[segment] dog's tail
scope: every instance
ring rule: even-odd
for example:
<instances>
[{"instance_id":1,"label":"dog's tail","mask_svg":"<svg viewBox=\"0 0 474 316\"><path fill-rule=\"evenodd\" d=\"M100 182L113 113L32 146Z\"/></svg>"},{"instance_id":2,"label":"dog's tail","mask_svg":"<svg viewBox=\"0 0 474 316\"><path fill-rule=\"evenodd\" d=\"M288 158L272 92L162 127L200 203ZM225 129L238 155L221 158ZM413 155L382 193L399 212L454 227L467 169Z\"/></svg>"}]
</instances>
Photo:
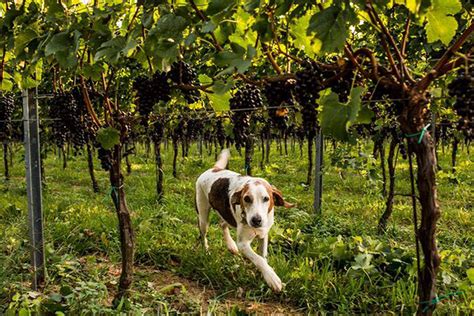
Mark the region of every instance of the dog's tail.
<instances>
[{"instance_id":1,"label":"dog's tail","mask_svg":"<svg viewBox=\"0 0 474 316\"><path fill-rule=\"evenodd\" d=\"M226 169L227 167L230 156L230 151L229 149L225 149L221 151L221 152L216 163L215 162L214 168L219 169Z\"/></svg>"}]
</instances>

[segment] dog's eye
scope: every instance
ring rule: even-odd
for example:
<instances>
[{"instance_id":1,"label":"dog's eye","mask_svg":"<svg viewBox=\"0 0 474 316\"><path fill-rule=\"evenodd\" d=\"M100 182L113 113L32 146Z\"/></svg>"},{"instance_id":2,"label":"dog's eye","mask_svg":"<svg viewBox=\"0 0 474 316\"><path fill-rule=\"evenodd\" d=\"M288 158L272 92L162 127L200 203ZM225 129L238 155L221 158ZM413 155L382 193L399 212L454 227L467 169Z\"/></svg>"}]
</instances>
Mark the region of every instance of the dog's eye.
<instances>
[{"instance_id":1,"label":"dog's eye","mask_svg":"<svg viewBox=\"0 0 474 316\"><path fill-rule=\"evenodd\" d=\"M251 197L250 196L246 196L245 195L244 200L246 203L251 203L252 201Z\"/></svg>"},{"instance_id":2,"label":"dog's eye","mask_svg":"<svg viewBox=\"0 0 474 316\"><path fill-rule=\"evenodd\" d=\"M263 202L268 202L269 201L269 197L265 196L263 199Z\"/></svg>"}]
</instances>

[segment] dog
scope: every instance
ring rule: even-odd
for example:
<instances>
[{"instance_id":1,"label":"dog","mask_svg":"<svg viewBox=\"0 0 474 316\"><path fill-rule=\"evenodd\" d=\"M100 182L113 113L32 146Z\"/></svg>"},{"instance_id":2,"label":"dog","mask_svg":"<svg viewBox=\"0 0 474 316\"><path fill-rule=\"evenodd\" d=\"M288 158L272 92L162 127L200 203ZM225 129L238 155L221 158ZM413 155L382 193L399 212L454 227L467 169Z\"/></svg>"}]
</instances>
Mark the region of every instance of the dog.
<instances>
[{"instance_id":1,"label":"dog","mask_svg":"<svg viewBox=\"0 0 474 316\"><path fill-rule=\"evenodd\" d=\"M221 152L213 168L206 171L200 175L196 182L196 207L201 240L206 251L208 250L208 242L206 237L209 225L209 212L212 207L221 217L220 224L227 247L231 253L236 254L240 252L254 264L262 274L267 284L276 292L280 292L282 288L282 282L271 266L267 262L268 233L274 222L274 206L289 208L295 206L285 201L280 191L271 185L264 179L241 175L237 173L226 169L230 156L230 151L226 149ZM256 236L259 240L259 255L251 248L251 243ZM237 244L232 238L229 229L230 225L237 229Z\"/></svg>"}]
</instances>

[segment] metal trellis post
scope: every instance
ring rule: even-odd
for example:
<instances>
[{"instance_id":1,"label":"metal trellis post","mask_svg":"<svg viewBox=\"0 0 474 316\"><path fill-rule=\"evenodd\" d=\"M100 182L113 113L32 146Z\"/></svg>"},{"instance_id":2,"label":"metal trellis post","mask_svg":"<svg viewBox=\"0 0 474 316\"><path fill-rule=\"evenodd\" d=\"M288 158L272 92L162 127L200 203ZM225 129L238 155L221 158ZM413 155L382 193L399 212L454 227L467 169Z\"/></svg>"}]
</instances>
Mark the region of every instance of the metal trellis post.
<instances>
[{"instance_id":1,"label":"metal trellis post","mask_svg":"<svg viewBox=\"0 0 474 316\"><path fill-rule=\"evenodd\" d=\"M315 177L314 198L313 207L316 214L319 215L321 214L322 189L323 184L322 177L323 155L323 136L320 128L318 127L315 139L315 156L316 154L315 163Z\"/></svg>"},{"instance_id":2,"label":"metal trellis post","mask_svg":"<svg viewBox=\"0 0 474 316\"><path fill-rule=\"evenodd\" d=\"M45 265L43 231L42 199L41 167L39 125L37 101L35 97L35 93L30 89L25 89L23 93L24 144L25 148L26 176L26 184L28 203L28 218L31 248L31 262L33 275L32 278L32 288L36 290L44 285L45 271Z\"/></svg>"}]
</instances>

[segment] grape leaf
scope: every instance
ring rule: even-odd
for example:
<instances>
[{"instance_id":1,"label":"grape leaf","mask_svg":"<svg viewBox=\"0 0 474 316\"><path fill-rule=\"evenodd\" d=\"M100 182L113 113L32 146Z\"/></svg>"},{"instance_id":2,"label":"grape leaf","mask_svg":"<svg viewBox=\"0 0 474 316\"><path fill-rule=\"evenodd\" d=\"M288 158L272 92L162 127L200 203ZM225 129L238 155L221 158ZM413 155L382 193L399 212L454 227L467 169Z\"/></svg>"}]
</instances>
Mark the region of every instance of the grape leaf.
<instances>
[{"instance_id":1,"label":"grape leaf","mask_svg":"<svg viewBox=\"0 0 474 316\"><path fill-rule=\"evenodd\" d=\"M352 264L352 268L355 270L361 269L365 270L373 268L374 266L370 264L373 257L373 255L371 254L365 254L361 253L354 257L355 263Z\"/></svg>"},{"instance_id":2,"label":"grape leaf","mask_svg":"<svg viewBox=\"0 0 474 316\"><path fill-rule=\"evenodd\" d=\"M401 4L405 6L410 12L415 14L419 11L422 0L395 0L394 3L395 4Z\"/></svg>"},{"instance_id":3,"label":"grape leaf","mask_svg":"<svg viewBox=\"0 0 474 316\"><path fill-rule=\"evenodd\" d=\"M213 82L212 77L211 79L208 75L204 74L199 74L198 79L199 77L199 82L204 85L211 84Z\"/></svg>"},{"instance_id":4,"label":"grape leaf","mask_svg":"<svg viewBox=\"0 0 474 316\"><path fill-rule=\"evenodd\" d=\"M107 128L102 128L98 130L97 135L97 140L104 149L108 150L112 148L116 145L120 143L120 132L116 129L112 127L105 127Z\"/></svg>"},{"instance_id":5,"label":"grape leaf","mask_svg":"<svg viewBox=\"0 0 474 316\"><path fill-rule=\"evenodd\" d=\"M231 96L230 91L221 94L215 93L208 93L207 95L211 104L211 105L216 112L224 111L228 111L230 108L230 103L229 103Z\"/></svg>"},{"instance_id":6,"label":"grape leaf","mask_svg":"<svg viewBox=\"0 0 474 316\"><path fill-rule=\"evenodd\" d=\"M201 30L203 33L207 33L212 32L215 30L216 26L217 25L213 22L211 21L207 21L203 23Z\"/></svg>"},{"instance_id":7,"label":"grape leaf","mask_svg":"<svg viewBox=\"0 0 474 316\"><path fill-rule=\"evenodd\" d=\"M149 36L154 36L155 34L158 38L165 39L172 39L176 41L182 38L182 33L186 28L189 22L185 18L171 14L167 14L160 17L154 28L150 31Z\"/></svg>"},{"instance_id":8,"label":"grape leaf","mask_svg":"<svg viewBox=\"0 0 474 316\"><path fill-rule=\"evenodd\" d=\"M23 51L26 47L27 47L30 42L38 37L38 32L32 27L28 27L22 31L16 36L14 40L15 50L15 54L20 55Z\"/></svg>"},{"instance_id":9,"label":"grape leaf","mask_svg":"<svg viewBox=\"0 0 474 316\"><path fill-rule=\"evenodd\" d=\"M322 42L321 52L336 52L342 49L349 33L349 23L355 23L357 17L353 9L349 8L343 9L339 6L333 5L333 6L318 12L311 17L309 24L308 31L307 29L308 34L315 33L316 37Z\"/></svg>"},{"instance_id":10,"label":"grape leaf","mask_svg":"<svg viewBox=\"0 0 474 316\"><path fill-rule=\"evenodd\" d=\"M67 51L70 46L70 37L68 33L66 32L62 32L54 35L45 47L45 56L49 56L59 51Z\"/></svg>"},{"instance_id":11,"label":"grape leaf","mask_svg":"<svg viewBox=\"0 0 474 316\"><path fill-rule=\"evenodd\" d=\"M306 31L309 25L311 17L311 14L306 14L300 18L293 24L290 25L290 32L294 39L294 43L295 47L304 51L308 56L312 57L316 54L321 50L321 41L318 39L307 35Z\"/></svg>"},{"instance_id":12,"label":"grape leaf","mask_svg":"<svg viewBox=\"0 0 474 316\"><path fill-rule=\"evenodd\" d=\"M460 11L462 7L459 0L432 0L432 5L426 15L427 24L425 26L428 42L431 43L440 40L443 44L448 45L451 40L454 36L458 27L458 24L455 18L449 15L455 14Z\"/></svg>"},{"instance_id":13,"label":"grape leaf","mask_svg":"<svg viewBox=\"0 0 474 316\"><path fill-rule=\"evenodd\" d=\"M356 87L351 90L348 103L344 104L339 102L338 95L333 92L321 96L319 103L323 106L320 117L321 125L323 134L330 135L338 139L346 141L352 140L349 133L349 127L358 121L361 109L361 97L365 89L361 87ZM361 120L366 121L366 115L361 115Z\"/></svg>"},{"instance_id":14,"label":"grape leaf","mask_svg":"<svg viewBox=\"0 0 474 316\"><path fill-rule=\"evenodd\" d=\"M220 13L224 11L228 11L235 5L235 1L233 0L212 0L209 4L209 5L206 11L206 14L211 16Z\"/></svg>"}]
</instances>

